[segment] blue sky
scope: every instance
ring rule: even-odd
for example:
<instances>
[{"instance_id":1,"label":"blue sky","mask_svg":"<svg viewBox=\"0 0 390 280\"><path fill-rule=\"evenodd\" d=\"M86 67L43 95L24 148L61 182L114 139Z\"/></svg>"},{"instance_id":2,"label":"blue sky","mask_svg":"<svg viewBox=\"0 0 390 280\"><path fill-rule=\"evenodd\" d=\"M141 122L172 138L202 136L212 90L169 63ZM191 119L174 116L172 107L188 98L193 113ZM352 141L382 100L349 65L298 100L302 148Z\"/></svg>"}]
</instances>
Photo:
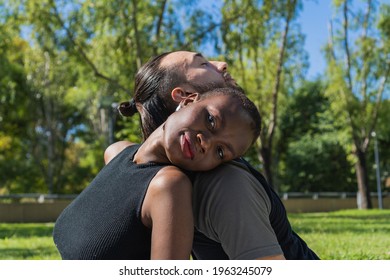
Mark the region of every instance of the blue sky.
<instances>
[{"instance_id":1,"label":"blue sky","mask_svg":"<svg viewBox=\"0 0 390 280\"><path fill-rule=\"evenodd\" d=\"M304 7L298 19L302 29L302 31L306 36L304 49L308 52L309 56L310 67L308 73L308 79L313 78L322 73L325 69L326 65L324 55L321 51L325 45L328 39L328 26L330 19L332 19L334 11L334 7L332 5L333 0L303 0ZM354 0L349 3L356 8L365 9L366 7L367 0ZM385 3L390 3L390 0L377 0L378 4ZM350 37L354 34L350 32Z\"/></svg>"},{"instance_id":2,"label":"blue sky","mask_svg":"<svg viewBox=\"0 0 390 280\"><path fill-rule=\"evenodd\" d=\"M328 23L332 16L331 0L304 0L304 6L299 17L299 21L301 25L302 31L306 36L304 49L308 52L309 56L310 67L308 73L308 79L313 78L324 71L326 66L324 56L321 50L327 42L328 34Z\"/></svg>"},{"instance_id":3,"label":"blue sky","mask_svg":"<svg viewBox=\"0 0 390 280\"><path fill-rule=\"evenodd\" d=\"M326 43L328 34L328 23L332 16L332 0L303 0L303 9L300 13L298 20L301 26L302 31L306 36L304 49L308 52L310 66L307 74L307 78L311 79L322 73L325 69L326 64L325 61L324 56L321 51ZM211 10L219 11L222 1L199 0L202 6L207 7ZM207 56L212 56L212 54L207 53L207 50L202 52ZM360 2L363 0L354 0L354 2ZM382 1L390 1L388 0L379 0Z\"/></svg>"},{"instance_id":4,"label":"blue sky","mask_svg":"<svg viewBox=\"0 0 390 280\"><path fill-rule=\"evenodd\" d=\"M331 3L335 0L303 0L303 8L300 12L298 19L302 32L306 36L304 48L308 53L310 66L308 70L307 77L308 79L312 79L319 75L323 75L326 65L324 55L322 51L328 39L328 26L329 22L332 18L334 12L334 8ZM201 5L208 7L211 10L219 10L222 3L222 1L200 0ZM352 6L365 6L366 0L353 0L351 2ZM390 0L376 0L380 3L388 3ZM213 56L208 54L206 49L205 56Z\"/></svg>"}]
</instances>

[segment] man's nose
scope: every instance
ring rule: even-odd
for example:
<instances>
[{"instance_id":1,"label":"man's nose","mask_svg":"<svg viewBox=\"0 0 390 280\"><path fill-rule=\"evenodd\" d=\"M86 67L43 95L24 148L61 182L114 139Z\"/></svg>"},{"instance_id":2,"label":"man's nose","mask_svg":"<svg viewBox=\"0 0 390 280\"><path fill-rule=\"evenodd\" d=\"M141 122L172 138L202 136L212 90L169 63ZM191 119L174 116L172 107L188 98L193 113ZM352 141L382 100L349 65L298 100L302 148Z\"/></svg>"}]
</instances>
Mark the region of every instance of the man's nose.
<instances>
[{"instance_id":1,"label":"man's nose","mask_svg":"<svg viewBox=\"0 0 390 280\"><path fill-rule=\"evenodd\" d=\"M220 61L210 61L210 63L211 63L216 67L219 72L226 72L228 67L228 64L226 62Z\"/></svg>"}]
</instances>

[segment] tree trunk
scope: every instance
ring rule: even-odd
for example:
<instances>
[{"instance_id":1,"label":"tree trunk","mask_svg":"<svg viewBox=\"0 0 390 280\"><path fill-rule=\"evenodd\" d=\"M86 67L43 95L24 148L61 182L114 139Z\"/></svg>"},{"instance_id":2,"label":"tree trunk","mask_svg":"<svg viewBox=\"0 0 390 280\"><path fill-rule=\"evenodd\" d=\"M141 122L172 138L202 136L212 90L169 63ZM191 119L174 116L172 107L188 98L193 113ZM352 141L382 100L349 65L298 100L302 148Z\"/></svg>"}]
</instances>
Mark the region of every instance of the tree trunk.
<instances>
[{"instance_id":1,"label":"tree trunk","mask_svg":"<svg viewBox=\"0 0 390 280\"><path fill-rule=\"evenodd\" d=\"M132 15L133 17L134 33L136 45L136 51L137 55L136 60L138 70L142 65L141 58L141 50L140 37L138 29L138 22L137 18L138 12L137 1L135 0L132 1L133 5L133 13Z\"/></svg>"},{"instance_id":2,"label":"tree trunk","mask_svg":"<svg viewBox=\"0 0 390 280\"><path fill-rule=\"evenodd\" d=\"M282 37L282 41L280 45L278 57L277 67L274 86L272 93L272 111L270 117L270 122L268 126L267 132L265 136L266 139L261 139L262 143L261 145L260 152L263 160L265 176L272 187L277 191L278 187L273 185L272 172L272 145L275 132L277 126L278 108L278 98L281 81L286 48L289 29L291 21L295 13L296 5L297 0L291 0L290 4Z\"/></svg>"},{"instance_id":3,"label":"tree trunk","mask_svg":"<svg viewBox=\"0 0 390 280\"><path fill-rule=\"evenodd\" d=\"M260 147L260 153L263 164L264 171L264 175L266 178L271 187L277 192L278 190L277 186L274 186L273 184L272 171L271 167L272 165L272 157L271 148L265 146L265 145L262 145L261 149Z\"/></svg>"},{"instance_id":4,"label":"tree trunk","mask_svg":"<svg viewBox=\"0 0 390 280\"><path fill-rule=\"evenodd\" d=\"M153 52L154 56L156 56L159 54L158 50L158 45L160 41L161 31L162 23L163 25L164 13L166 8L167 0L162 0L160 6L160 11L159 16L157 21L157 25L155 35L154 41Z\"/></svg>"},{"instance_id":5,"label":"tree trunk","mask_svg":"<svg viewBox=\"0 0 390 280\"><path fill-rule=\"evenodd\" d=\"M358 185L358 208L361 209L372 209L372 204L369 190L368 185L368 180L366 162L366 153L357 148L355 152L355 154L358 160L357 161L355 165L356 169L356 173Z\"/></svg>"}]
</instances>

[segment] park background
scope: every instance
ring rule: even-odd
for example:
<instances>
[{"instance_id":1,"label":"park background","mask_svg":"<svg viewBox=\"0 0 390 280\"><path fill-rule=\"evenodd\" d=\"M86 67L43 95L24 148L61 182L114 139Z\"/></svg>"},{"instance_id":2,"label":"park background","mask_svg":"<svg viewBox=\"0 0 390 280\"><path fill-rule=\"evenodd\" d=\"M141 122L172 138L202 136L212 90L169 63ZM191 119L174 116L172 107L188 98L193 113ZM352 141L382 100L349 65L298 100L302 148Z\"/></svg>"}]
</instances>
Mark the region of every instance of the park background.
<instances>
[{"instance_id":1,"label":"park background","mask_svg":"<svg viewBox=\"0 0 390 280\"><path fill-rule=\"evenodd\" d=\"M390 64L390 2L385 0L317 0L242 1L168 0L143 1L105 0L0 0L0 196L5 207L15 207L14 202L47 201L56 197L72 197L83 190L103 166L103 151L112 142L125 139L135 142L142 141L138 118L123 118L114 110L117 104L130 98L133 91L135 74L138 68L152 56L170 50L191 50L201 52L209 59L226 61L233 76L257 105L263 118L263 129L259 140L246 157L259 170L265 175L282 197L291 197L298 193L302 196L318 199L318 194L336 194L342 198L354 196L353 208L369 209L375 207L378 193L388 200L390 183L390 99L389 86ZM384 233L389 233L389 212L374 214L380 221L376 230L384 229ZM8 225L3 225L1 239L13 232ZM387 248L379 258L390 256L390 240L386 239ZM345 217L355 219L355 214L348 213ZM319 21L323 25L316 30ZM367 224L367 213L363 219ZM316 12L308 12L308 7ZM32 211L24 210L27 215Z\"/></svg>"}]
</instances>

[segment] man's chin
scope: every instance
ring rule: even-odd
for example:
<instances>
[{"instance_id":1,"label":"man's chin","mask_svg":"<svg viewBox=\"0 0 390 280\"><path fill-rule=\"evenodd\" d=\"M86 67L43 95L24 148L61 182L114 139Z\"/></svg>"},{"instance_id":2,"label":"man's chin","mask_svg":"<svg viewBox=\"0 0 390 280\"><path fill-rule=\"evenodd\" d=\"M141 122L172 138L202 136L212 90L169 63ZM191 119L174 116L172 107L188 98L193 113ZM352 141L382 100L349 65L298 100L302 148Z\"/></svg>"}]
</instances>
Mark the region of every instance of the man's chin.
<instances>
[{"instance_id":1,"label":"man's chin","mask_svg":"<svg viewBox=\"0 0 390 280\"><path fill-rule=\"evenodd\" d=\"M239 86L239 85L234 79L230 79L232 80L226 82L227 86L236 90L238 90L242 92L243 93L245 93L241 86Z\"/></svg>"}]
</instances>

